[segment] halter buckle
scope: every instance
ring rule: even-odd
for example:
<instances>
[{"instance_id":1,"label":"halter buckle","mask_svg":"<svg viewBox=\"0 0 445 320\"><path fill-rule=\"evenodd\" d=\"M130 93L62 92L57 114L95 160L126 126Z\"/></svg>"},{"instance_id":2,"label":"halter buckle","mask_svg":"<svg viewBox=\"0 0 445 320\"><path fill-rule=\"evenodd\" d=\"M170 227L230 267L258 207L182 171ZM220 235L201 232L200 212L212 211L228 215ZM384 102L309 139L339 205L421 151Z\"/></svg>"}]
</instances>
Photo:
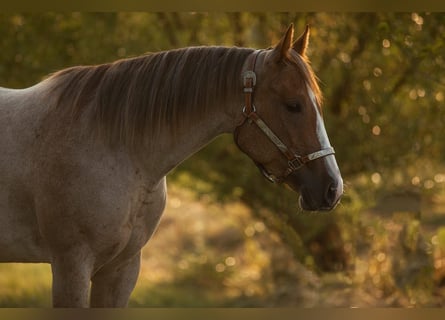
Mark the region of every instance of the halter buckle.
<instances>
[{"instance_id":1,"label":"halter buckle","mask_svg":"<svg viewBox=\"0 0 445 320\"><path fill-rule=\"evenodd\" d=\"M290 172L296 171L302 167L305 163L303 160L303 158L299 156L295 156L294 158L288 161L288 165L290 170Z\"/></svg>"},{"instance_id":2,"label":"halter buckle","mask_svg":"<svg viewBox=\"0 0 445 320\"><path fill-rule=\"evenodd\" d=\"M243 75L244 92L246 92L246 89L252 89L256 84L256 75L254 71L250 70L246 71L245 71ZM251 79L252 81L252 82L249 86L248 84L248 80ZM248 91L251 92L253 91Z\"/></svg>"}]
</instances>

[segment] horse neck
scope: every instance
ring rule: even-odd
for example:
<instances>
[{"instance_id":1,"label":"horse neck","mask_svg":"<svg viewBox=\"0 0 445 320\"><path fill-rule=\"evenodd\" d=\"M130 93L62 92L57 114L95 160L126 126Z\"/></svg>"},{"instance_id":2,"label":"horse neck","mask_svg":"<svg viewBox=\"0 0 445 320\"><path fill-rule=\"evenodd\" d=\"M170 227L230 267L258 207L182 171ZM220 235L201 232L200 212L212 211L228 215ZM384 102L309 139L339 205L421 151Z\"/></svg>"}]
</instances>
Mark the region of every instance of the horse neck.
<instances>
[{"instance_id":1,"label":"horse neck","mask_svg":"<svg viewBox=\"0 0 445 320\"><path fill-rule=\"evenodd\" d=\"M141 158L146 160L146 168L152 173L156 171L161 179L164 176L172 169L205 146L215 138L220 135L226 133L233 133L238 126L245 121L245 117L242 110L245 103L241 80L242 75L249 67L246 60L240 71L240 84L238 92L228 92L226 101L222 103L218 101L214 101L206 114L195 122L181 128L177 134L173 135L168 130L159 136L159 140L147 150L143 151ZM260 65L265 58L259 54L257 63ZM150 158L145 156L150 153Z\"/></svg>"},{"instance_id":2,"label":"horse neck","mask_svg":"<svg viewBox=\"0 0 445 320\"><path fill-rule=\"evenodd\" d=\"M242 120L243 95L241 81L241 75L245 67L245 59L250 53L251 49L227 48L220 47L202 48L197 47L150 55L138 58L119 61L113 64L81 68L72 68L54 75L50 81L54 87L50 92L59 92L58 106L67 101L73 101L70 106L64 107L62 112L68 117L81 116L106 141L132 149L132 153L151 175L157 174L162 178L171 169L204 146L220 134L233 131ZM193 60L201 61L201 68L197 72ZM129 68L135 68L129 77ZM188 82L184 79L193 79L194 83ZM119 107L110 109L111 104ZM99 98L91 100L92 95ZM151 91L146 88L157 88ZM155 76L161 72L162 76Z\"/></svg>"},{"instance_id":3,"label":"horse neck","mask_svg":"<svg viewBox=\"0 0 445 320\"><path fill-rule=\"evenodd\" d=\"M219 135L226 133L233 133L236 127L243 120L242 109L242 92L232 94L233 98L229 99L226 104L215 103L205 115L192 124L182 127L177 133L173 134L167 130L159 135L158 141L145 148L138 149L138 158L143 163L145 168L151 175L155 174L159 180L171 170L183 161L204 147Z\"/></svg>"}]
</instances>

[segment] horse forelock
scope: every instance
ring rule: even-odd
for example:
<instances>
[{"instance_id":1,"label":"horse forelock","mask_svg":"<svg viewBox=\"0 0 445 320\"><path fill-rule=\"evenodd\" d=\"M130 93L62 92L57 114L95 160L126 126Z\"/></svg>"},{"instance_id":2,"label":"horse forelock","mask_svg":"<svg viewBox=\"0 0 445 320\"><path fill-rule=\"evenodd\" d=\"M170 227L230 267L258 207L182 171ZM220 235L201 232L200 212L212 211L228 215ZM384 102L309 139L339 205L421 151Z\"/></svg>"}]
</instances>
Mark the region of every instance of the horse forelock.
<instances>
[{"instance_id":1,"label":"horse forelock","mask_svg":"<svg viewBox=\"0 0 445 320\"><path fill-rule=\"evenodd\" d=\"M323 101L323 96L320 88L318 83L319 81L312 68L309 60L305 57L303 57L296 52L292 50L290 55L288 57L288 62L292 64L296 65L298 71L305 81L306 83L312 91L314 95L319 108L321 108Z\"/></svg>"},{"instance_id":2,"label":"horse forelock","mask_svg":"<svg viewBox=\"0 0 445 320\"><path fill-rule=\"evenodd\" d=\"M121 60L112 63L93 66L82 66L70 68L57 72L48 79L54 83L51 93L58 96L56 108L76 119L83 115L87 117L90 128L103 138L112 143L118 142L132 145L144 142L146 138L155 139L161 132L174 134L182 127L196 122L209 112L216 101L220 106L239 90L241 69L246 57L254 50L245 48L209 47L191 47L148 54L139 57Z\"/></svg>"}]
</instances>

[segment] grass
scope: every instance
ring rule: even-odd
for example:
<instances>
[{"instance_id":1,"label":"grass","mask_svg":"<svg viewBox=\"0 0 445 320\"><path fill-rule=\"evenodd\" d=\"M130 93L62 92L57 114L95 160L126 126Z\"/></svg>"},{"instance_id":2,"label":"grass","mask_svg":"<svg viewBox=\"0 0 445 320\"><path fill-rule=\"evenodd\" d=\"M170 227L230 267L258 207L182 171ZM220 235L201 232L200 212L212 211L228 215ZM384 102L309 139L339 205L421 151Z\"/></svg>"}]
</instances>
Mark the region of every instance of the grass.
<instances>
[{"instance_id":1,"label":"grass","mask_svg":"<svg viewBox=\"0 0 445 320\"><path fill-rule=\"evenodd\" d=\"M51 270L49 264L23 264L16 263L12 264L0 264L0 307L49 307L51 303Z\"/></svg>"}]
</instances>

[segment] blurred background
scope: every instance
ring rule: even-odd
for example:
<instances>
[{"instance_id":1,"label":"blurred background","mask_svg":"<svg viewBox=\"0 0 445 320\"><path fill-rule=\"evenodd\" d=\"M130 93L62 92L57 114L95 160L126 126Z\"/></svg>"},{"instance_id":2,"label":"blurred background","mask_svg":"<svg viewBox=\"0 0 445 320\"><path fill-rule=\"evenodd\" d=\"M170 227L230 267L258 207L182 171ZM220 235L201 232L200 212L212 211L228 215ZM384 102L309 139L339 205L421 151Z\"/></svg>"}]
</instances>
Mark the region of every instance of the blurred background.
<instances>
[{"instance_id":1,"label":"blurred background","mask_svg":"<svg viewBox=\"0 0 445 320\"><path fill-rule=\"evenodd\" d=\"M129 306L184 307L278 307L445 306L445 143L443 138L445 117L445 13L135 13L72 13L0 14L0 86L16 88L31 86L53 72L74 65L103 63L156 51L195 45L217 45L265 48L277 42L288 25L294 22L297 36L308 22L312 26L309 55L325 96L324 112L326 125L346 186L342 202L333 213L307 213L299 209L296 195L285 187L269 184L247 157L238 151L229 135L220 137L169 174L169 202L157 232L144 250L140 277ZM0 306L50 306L51 273L49 265L0 264Z\"/></svg>"}]
</instances>

